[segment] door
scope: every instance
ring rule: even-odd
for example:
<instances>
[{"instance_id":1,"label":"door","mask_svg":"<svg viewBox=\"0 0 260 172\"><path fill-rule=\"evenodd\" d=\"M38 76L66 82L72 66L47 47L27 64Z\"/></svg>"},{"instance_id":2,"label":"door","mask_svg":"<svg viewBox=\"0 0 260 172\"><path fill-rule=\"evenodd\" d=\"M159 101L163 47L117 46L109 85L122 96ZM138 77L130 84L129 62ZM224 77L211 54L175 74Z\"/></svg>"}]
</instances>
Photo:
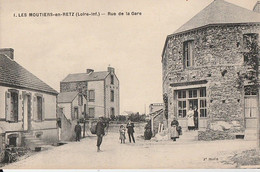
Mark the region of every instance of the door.
<instances>
[{"instance_id":1,"label":"door","mask_svg":"<svg viewBox=\"0 0 260 172\"><path fill-rule=\"evenodd\" d=\"M31 130L31 99L30 95L26 95L24 99L24 130Z\"/></svg>"},{"instance_id":2,"label":"door","mask_svg":"<svg viewBox=\"0 0 260 172\"><path fill-rule=\"evenodd\" d=\"M246 96L245 99L245 122L246 128L256 128L257 126L257 116L258 112L257 103L257 96Z\"/></svg>"}]
</instances>

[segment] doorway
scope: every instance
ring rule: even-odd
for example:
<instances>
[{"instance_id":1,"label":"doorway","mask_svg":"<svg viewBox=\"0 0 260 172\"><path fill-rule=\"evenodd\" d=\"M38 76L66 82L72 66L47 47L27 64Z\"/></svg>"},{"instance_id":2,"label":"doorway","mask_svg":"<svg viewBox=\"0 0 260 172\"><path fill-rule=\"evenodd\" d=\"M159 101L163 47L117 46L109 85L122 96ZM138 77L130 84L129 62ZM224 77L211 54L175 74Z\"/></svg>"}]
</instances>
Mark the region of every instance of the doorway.
<instances>
[{"instance_id":1,"label":"doorway","mask_svg":"<svg viewBox=\"0 0 260 172\"><path fill-rule=\"evenodd\" d=\"M24 100L24 130L26 131L30 131L31 129L31 96L29 95L25 95Z\"/></svg>"}]
</instances>

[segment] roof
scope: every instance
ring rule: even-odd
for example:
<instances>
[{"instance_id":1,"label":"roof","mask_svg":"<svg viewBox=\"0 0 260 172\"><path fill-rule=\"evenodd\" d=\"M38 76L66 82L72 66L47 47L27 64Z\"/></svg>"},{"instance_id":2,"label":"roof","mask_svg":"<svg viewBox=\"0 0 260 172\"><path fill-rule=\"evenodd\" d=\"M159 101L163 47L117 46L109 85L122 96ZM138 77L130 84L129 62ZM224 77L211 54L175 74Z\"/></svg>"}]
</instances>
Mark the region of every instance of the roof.
<instances>
[{"instance_id":1,"label":"roof","mask_svg":"<svg viewBox=\"0 0 260 172\"><path fill-rule=\"evenodd\" d=\"M76 91L72 91L74 92L63 92L58 94L57 101L59 103L69 103L73 101L78 94L78 92Z\"/></svg>"},{"instance_id":2,"label":"roof","mask_svg":"<svg viewBox=\"0 0 260 172\"><path fill-rule=\"evenodd\" d=\"M20 65L16 62L5 55L4 54L0 54L0 84L10 86L12 87L25 88L43 92L57 95L59 93L37 77L27 70Z\"/></svg>"},{"instance_id":3,"label":"roof","mask_svg":"<svg viewBox=\"0 0 260 172\"><path fill-rule=\"evenodd\" d=\"M227 2L223 0L215 0L186 23L174 32L174 34L183 32L196 28L212 24L219 24L250 23L256 23L260 22L260 13L255 12L247 9Z\"/></svg>"},{"instance_id":4,"label":"roof","mask_svg":"<svg viewBox=\"0 0 260 172\"><path fill-rule=\"evenodd\" d=\"M104 80L107 76L110 73L107 71L102 71L100 72L93 72L90 74L85 73L69 74L66 78L61 81L62 82L69 82L86 81L91 81Z\"/></svg>"}]
</instances>

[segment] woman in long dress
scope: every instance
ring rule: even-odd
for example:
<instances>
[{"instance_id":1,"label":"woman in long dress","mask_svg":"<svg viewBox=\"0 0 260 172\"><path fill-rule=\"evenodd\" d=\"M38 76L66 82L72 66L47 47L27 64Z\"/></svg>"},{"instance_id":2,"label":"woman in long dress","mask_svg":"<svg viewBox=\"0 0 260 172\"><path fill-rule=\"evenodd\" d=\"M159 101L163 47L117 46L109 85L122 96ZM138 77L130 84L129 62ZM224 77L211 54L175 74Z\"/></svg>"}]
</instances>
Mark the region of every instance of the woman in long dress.
<instances>
[{"instance_id":1,"label":"woman in long dress","mask_svg":"<svg viewBox=\"0 0 260 172\"><path fill-rule=\"evenodd\" d=\"M177 120L175 116L172 122L171 121L170 135L172 140L175 141L176 141L176 138L179 138L179 134L177 130L178 126L179 126L179 122Z\"/></svg>"},{"instance_id":2,"label":"woman in long dress","mask_svg":"<svg viewBox=\"0 0 260 172\"><path fill-rule=\"evenodd\" d=\"M192 110L191 106L189 110L187 113L188 126L188 130L193 130L195 126L194 123L194 110Z\"/></svg>"}]
</instances>

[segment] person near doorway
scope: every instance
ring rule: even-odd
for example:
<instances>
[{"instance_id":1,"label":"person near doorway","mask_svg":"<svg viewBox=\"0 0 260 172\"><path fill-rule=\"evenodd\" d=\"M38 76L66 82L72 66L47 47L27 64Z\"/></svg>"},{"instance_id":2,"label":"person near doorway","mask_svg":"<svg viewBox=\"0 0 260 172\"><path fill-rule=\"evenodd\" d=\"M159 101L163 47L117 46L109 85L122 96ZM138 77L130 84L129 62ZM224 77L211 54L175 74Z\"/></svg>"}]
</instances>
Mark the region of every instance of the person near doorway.
<instances>
[{"instance_id":1,"label":"person near doorway","mask_svg":"<svg viewBox=\"0 0 260 172\"><path fill-rule=\"evenodd\" d=\"M82 131L81 126L79 123L79 122L78 120L76 127L75 125L75 130L74 128L76 135L76 141L80 141L81 135L81 129Z\"/></svg>"},{"instance_id":2,"label":"person near doorway","mask_svg":"<svg viewBox=\"0 0 260 172\"><path fill-rule=\"evenodd\" d=\"M194 129L197 130L198 130L198 111L197 106L194 106L194 125L195 125Z\"/></svg>"},{"instance_id":3,"label":"person near doorway","mask_svg":"<svg viewBox=\"0 0 260 172\"><path fill-rule=\"evenodd\" d=\"M194 130L194 125L195 127L194 122L194 109L193 111L192 107L190 107L188 112L187 113L187 118L188 126L188 130Z\"/></svg>"},{"instance_id":4,"label":"person near doorway","mask_svg":"<svg viewBox=\"0 0 260 172\"><path fill-rule=\"evenodd\" d=\"M123 125L121 125L119 131L120 135L119 139L121 140L121 144L124 143L125 143L125 138L126 140L125 133L126 129L125 128Z\"/></svg>"},{"instance_id":5,"label":"person near doorway","mask_svg":"<svg viewBox=\"0 0 260 172\"><path fill-rule=\"evenodd\" d=\"M129 142L131 143L131 137L133 141L135 144L135 139L133 134L134 132L134 123L133 123L129 120L126 126L129 138Z\"/></svg>"},{"instance_id":6,"label":"person near doorway","mask_svg":"<svg viewBox=\"0 0 260 172\"><path fill-rule=\"evenodd\" d=\"M174 117L172 123L171 121L170 135L171 139L174 141L176 141L177 138L179 138L179 134L177 130L179 125L179 123L176 118L177 117Z\"/></svg>"},{"instance_id":7,"label":"person near doorway","mask_svg":"<svg viewBox=\"0 0 260 172\"><path fill-rule=\"evenodd\" d=\"M101 151L100 147L102 143L103 136L105 135L105 130L106 124L103 118L104 117L99 117L99 119L96 125L96 129L97 141L97 152L100 152Z\"/></svg>"}]
</instances>

